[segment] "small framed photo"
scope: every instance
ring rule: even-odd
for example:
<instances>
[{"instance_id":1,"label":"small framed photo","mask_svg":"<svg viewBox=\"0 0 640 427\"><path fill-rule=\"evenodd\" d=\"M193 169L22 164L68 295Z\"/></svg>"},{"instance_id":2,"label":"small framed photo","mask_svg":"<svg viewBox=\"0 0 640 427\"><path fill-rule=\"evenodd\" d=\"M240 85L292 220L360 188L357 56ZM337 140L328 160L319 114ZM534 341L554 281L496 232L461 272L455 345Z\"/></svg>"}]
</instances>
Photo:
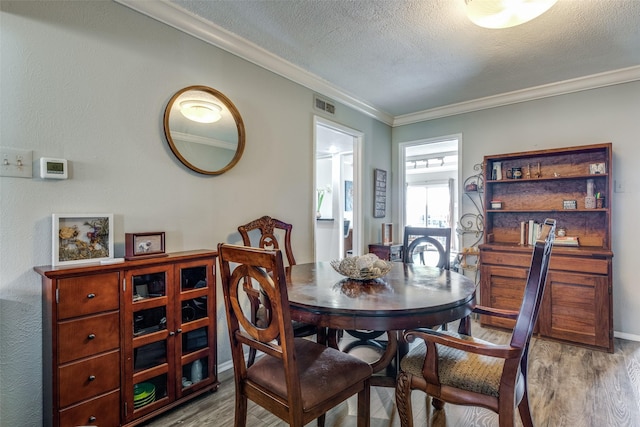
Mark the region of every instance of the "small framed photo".
<instances>
[{"instance_id":1,"label":"small framed photo","mask_svg":"<svg viewBox=\"0 0 640 427\"><path fill-rule=\"evenodd\" d=\"M52 265L57 266L97 262L114 258L113 252L114 242L112 229L113 223L113 214L52 214Z\"/></svg>"},{"instance_id":2,"label":"small framed photo","mask_svg":"<svg viewBox=\"0 0 640 427\"><path fill-rule=\"evenodd\" d=\"M125 233L125 259L130 260L134 259L147 258L162 256L166 256L165 249L165 232L147 232L145 233Z\"/></svg>"},{"instance_id":3,"label":"small framed photo","mask_svg":"<svg viewBox=\"0 0 640 427\"><path fill-rule=\"evenodd\" d=\"M590 164L589 174L606 174L606 167L604 162L600 163L594 163Z\"/></svg>"},{"instance_id":4,"label":"small framed photo","mask_svg":"<svg viewBox=\"0 0 640 427\"><path fill-rule=\"evenodd\" d=\"M563 209L568 210L578 209L577 208L577 201L575 200L563 200Z\"/></svg>"}]
</instances>

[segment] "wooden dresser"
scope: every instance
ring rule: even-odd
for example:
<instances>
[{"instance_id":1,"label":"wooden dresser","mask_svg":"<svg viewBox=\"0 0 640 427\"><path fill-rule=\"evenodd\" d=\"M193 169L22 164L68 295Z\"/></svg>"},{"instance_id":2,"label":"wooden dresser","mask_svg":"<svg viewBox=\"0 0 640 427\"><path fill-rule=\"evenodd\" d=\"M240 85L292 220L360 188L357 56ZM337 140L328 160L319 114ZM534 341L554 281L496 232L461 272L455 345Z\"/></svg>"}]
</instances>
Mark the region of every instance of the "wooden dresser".
<instances>
[{"instance_id":1,"label":"wooden dresser","mask_svg":"<svg viewBox=\"0 0 640 427\"><path fill-rule=\"evenodd\" d=\"M42 275L43 293L43 361L44 425L59 427L86 425L110 427L123 425L134 426L204 392L217 389L215 268L216 252L203 250L175 253L166 256L106 265L97 264L59 267L42 266L34 269Z\"/></svg>"},{"instance_id":2,"label":"wooden dresser","mask_svg":"<svg viewBox=\"0 0 640 427\"><path fill-rule=\"evenodd\" d=\"M383 260L392 261L403 261L403 244L386 244L378 243L376 244L369 244L368 248L370 253L374 254L379 258Z\"/></svg>"}]
</instances>

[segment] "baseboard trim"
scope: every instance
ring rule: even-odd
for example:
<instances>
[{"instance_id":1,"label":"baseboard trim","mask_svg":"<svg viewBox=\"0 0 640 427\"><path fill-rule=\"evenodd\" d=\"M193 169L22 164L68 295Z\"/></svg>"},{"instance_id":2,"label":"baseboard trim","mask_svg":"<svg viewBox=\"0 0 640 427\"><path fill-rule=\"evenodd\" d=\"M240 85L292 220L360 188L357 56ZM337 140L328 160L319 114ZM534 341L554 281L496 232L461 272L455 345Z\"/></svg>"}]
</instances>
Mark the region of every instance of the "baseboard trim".
<instances>
[{"instance_id":1,"label":"baseboard trim","mask_svg":"<svg viewBox=\"0 0 640 427\"><path fill-rule=\"evenodd\" d=\"M614 337L627 340L632 341L640 342L640 335L626 333L614 331Z\"/></svg>"}]
</instances>

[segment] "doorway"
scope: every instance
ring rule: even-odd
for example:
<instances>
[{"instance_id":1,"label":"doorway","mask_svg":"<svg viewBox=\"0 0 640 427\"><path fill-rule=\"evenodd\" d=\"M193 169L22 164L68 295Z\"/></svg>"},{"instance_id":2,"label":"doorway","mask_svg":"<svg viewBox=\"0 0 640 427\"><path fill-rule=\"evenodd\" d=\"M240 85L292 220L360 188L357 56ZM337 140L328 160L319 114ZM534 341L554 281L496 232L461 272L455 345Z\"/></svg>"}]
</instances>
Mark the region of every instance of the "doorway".
<instances>
[{"instance_id":1,"label":"doorway","mask_svg":"<svg viewBox=\"0 0 640 427\"><path fill-rule=\"evenodd\" d=\"M461 135L451 135L443 137L403 143L399 144L399 167L400 175L398 193L400 230L404 230L405 226L452 228L451 250L455 255L458 244L455 234L456 221L458 217L459 195L458 187L460 182L459 171L459 152L461 140Z\"/></svg>"},{"instance_id":2,"label":"doorway","mask_svg":"<svg viewBox=\"0 0 640 427\"><path fill-rule=\"evenodd\" d=\"M359 254L363 249L360 241L361 231L360 196L360 163L363 134L357 131L319 117L314 117L315 163L315 208L316 214L314 230L315 261L329 261L342 258L349 254Z\"/></svg>"}]
</instances>

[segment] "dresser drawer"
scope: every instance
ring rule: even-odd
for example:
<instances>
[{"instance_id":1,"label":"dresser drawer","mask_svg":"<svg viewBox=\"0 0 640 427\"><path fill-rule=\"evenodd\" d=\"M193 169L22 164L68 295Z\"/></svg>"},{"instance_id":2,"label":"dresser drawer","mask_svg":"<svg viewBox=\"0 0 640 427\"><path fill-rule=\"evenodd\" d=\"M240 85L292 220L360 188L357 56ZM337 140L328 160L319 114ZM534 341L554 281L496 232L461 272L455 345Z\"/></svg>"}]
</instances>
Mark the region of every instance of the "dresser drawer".
<instances>
[{"instance_id":1,"label":"dresser drawer","mask_svg":"<svg viewBox=\"0 0 640 427\"><path fill-rule=\"evenodd\" d=\"M591 257L576 257L560 255L556 255L552 254L549 267L550 270L558 270L581 273L587 273L607 275L609 270L609 261L606 259L595 259ZM531 261L531 254L527 253L518 253L495 251L481 251L481 263L487 265L509 266L529 268Z\"/></svg>"},{"instance_id":2,"label":"dresser drawer","mask_svg":"<svg viewBox=\"0 0 640 427\"><path fill-rule=\"evenodd\" d=\"M529 268L531 261L531 254L504 252L482 251L480 260L481 264L492 265L522 267Z\"/></svg>"},{"instance_id":3,"label":"dresser drawer","mask_svg":"<svg viewBox=\"0 0 640 427\"><path fill-rule=\"evenodd\" d=\"M64 407L107 392L119 388L120 380L120 351L114 351L100 356L87 359L60 367L58 371L59 377L59 407Z\"/></svg>"},{"instance_id":4,"label":"dresser drawer","mask_svg":"<svg viewBox=\"0 0 640 427\"><path fill-rule=\"evenodd\" d=\"M118 309L119 305L119 272L107 273L67 278L59 280L58 293L58 319L64 319L89 314Z\"/></svg>"},{"instance_id":5,"label":"dresser drawer","mask_svg":"<svg viewBox=\"0 0 640 427\"><path fill-rule=\"evenodd\" d=\"M609 275L609 260L605 259L599 259L579 257L561 256L556 256L552 254L549 267L550 271L564 271L580 273L587 273L603 275Z\"/></svg>"},{"instance_id":6,"label":"dresser drawer","mask_svg":"<svg viewBox=\"0 0 640 427\"><path fill-rule=\"evenodd\" d=\"M110 350L119 348L119 339L120 335L119 322L119 312L103 314L58 323L58 335L59 339L58 352L58 362L62 364L78 359Z\"/></svg>"},{"instance_id":7,"label":"dresser drawer","mask_svg":"<svg viewBox=\"0 0 640 427\"><path fill-rule=\"evenodd\" d=\"M120 400L120 391L116 390L107 394L66 409L60 412L60 421L59 425L63 427L70 426L85 426L112 427L120 425L120 412L119 408Z\"/></svg>"}]
</instances>

